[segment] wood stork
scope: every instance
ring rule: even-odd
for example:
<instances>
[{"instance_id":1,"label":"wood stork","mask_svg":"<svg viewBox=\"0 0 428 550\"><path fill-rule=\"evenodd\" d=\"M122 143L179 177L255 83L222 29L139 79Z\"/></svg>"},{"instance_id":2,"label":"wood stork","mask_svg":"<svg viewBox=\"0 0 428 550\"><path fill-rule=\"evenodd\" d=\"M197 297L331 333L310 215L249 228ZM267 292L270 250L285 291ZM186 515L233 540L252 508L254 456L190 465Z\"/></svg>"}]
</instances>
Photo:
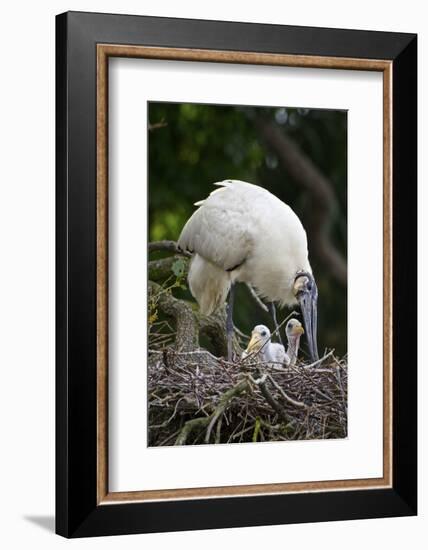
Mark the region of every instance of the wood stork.
<instances>
[{"instance_id":1,"label":"wood stork","mask_svg":"<svg viewBox=\"0 0 428 550\"><path fill-rule=\"evenodd\" d=\"M238 180L227 180L213 184L220 187L203 200L194 204L199 207L185 224L178 241L178 247L192 254L188 277L190 291L198 303L202 313L209 315L223 304L229 295L226 328L228 339L228 355L231 360L232 352L234 282L244 282L252 286L260 297L269 301L274 316L276 301L281 306L293 306L298 302L302 311L310 355L314 361L318 359L316 332L317 328L317 289L308 258L307 240L306 233L298 217L289 206L262 187Z\"/></svg>"},{"instance_id":2,"label":"wood stork","mask_svg":"<svg viewBox=\"0 0 428 550\"><path fill-rule=\"evenodd\" d=\"M271 342L271 334L269 329L263 325L258 325L253 329L251 338L247 348L242 355L243 359L252 353L255 354L260 358L262 362L284 363L291 366L295 364L297 360L301 335L304 334L304 330L300 322L295 319L290 319L287 324L286 329L286 334L288 343L287 352L282 344Z\"/></svg>"}]
</instances>

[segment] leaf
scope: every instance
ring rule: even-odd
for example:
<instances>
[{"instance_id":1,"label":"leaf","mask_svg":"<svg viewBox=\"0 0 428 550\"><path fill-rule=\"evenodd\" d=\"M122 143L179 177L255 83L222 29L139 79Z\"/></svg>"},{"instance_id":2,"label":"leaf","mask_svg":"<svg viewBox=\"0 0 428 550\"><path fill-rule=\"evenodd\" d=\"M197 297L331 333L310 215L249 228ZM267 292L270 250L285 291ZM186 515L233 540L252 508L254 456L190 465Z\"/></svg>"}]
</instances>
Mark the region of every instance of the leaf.
<instances>
[{"instance_id":1,"label":"leaf","mask_svg":"<svg viewBox=\"0 0 428 550\"><path fill-rule=\"evenodd\" d=\"M180 258L181 259L178 259L173 263L171 269L178 279L179 278L183 277L183 276L185 272L186 264L185 260Z\"/></svg>"}]
</instances>

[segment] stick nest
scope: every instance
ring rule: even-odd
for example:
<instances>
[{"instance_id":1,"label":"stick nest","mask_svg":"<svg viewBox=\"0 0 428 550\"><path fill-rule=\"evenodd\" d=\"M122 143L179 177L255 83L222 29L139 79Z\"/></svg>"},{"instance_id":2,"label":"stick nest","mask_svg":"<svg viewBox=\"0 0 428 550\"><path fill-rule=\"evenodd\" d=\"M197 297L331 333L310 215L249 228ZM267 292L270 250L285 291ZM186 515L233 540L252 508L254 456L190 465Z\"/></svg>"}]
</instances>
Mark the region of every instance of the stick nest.
<instances>
[{"instance_id":1,"label":"stick nest","mask_svg":"<svg viewBox=\"0 0 428 550\"><path fill-rule=\"evenodd\" d=\"M192 444L232 443L342 438L347 437L347 359L338 360L331 351L315 364L289 366L261 363L251 356L233 363L217 357L203 349L185 352L169 347L149 350L148 379L149 411L149 446L160 446Z\"/></svg>"},{"instance_id":2,"label":"stick nest","mask_svg":"<svg viewBox=\"0 0 428 550\"><path fill-rule=\"evenodd\" d=\"M185 289L189 258L180 251L172 240L149 243L149 252L175 254L171 257L154 259L149 262L149 341L148 386L149 418L148 424L149 446L155 446L316 439L343 438L347 436L347 359L338 360L331 351L319 361L311 365L300 363L290 367L260 363L253 355L230 363L221 357L227 356L226 315L225 307L210 316L202 315L191 302L177 296L175 291ZM235 328L232 345L235 357L240 357L248 339ZM215 355L202 348L200 341L202 337L209 341L210 349ZM266 309L255 293L251 292L258 306Z\"/></svg>"}]
</instances>

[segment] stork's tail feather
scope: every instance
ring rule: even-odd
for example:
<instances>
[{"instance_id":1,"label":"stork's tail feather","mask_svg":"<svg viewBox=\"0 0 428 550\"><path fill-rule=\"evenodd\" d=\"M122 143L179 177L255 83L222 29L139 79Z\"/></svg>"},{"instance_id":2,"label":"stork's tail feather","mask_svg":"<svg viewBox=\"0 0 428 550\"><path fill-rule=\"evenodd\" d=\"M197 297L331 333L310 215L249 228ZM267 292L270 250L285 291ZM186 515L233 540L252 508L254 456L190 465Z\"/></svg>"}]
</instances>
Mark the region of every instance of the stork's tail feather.
<instances>
[{"instance_id":1,"label":"stork's tail feather","mask_svg":"<svg viewBox=\"0 0 428 550\"><path fill-rule=\"evenodd\" d=\"M209 315L222 306L226 300L230 287L230 275L222 269L210 262L206 260L196 253L191 260L188 277L189 287L192 294L198 303L202 314Z\"/></svg>"}]
</instances>

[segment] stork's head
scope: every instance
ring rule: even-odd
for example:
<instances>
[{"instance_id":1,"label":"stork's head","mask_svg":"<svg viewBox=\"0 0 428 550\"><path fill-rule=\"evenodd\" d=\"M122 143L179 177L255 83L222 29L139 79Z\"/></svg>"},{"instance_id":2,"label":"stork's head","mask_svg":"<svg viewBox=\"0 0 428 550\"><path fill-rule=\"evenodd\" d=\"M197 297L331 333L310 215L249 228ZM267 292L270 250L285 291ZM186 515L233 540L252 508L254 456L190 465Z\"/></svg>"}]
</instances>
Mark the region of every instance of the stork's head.
<instances>
[{"instance_id":1,"label":"stork's head","mask_svg":"<svg viewBox=\"0 0 428 550\"><path fill-rule=\"evenodd\" d=\"M296 275L293 287L294 294L301 308L306 333L308 345L312 361L318 361L317 334L317 308L318 290L313 276L311 273L304 271L299 271Z\"/></svg>"},{"instance_id":2,"label":"stork's head","mask_svg":"<svg viewBox=\"0 0 428 550\"><path fill-rule=\"evenodd\" d=\"M264 344L270 339L271 335L270 331L267 326L261 325L257 325L252 332L250 341L246 350L245 351L246 354L253 353L258 353Z\"/></svg>"}]
</instances>

